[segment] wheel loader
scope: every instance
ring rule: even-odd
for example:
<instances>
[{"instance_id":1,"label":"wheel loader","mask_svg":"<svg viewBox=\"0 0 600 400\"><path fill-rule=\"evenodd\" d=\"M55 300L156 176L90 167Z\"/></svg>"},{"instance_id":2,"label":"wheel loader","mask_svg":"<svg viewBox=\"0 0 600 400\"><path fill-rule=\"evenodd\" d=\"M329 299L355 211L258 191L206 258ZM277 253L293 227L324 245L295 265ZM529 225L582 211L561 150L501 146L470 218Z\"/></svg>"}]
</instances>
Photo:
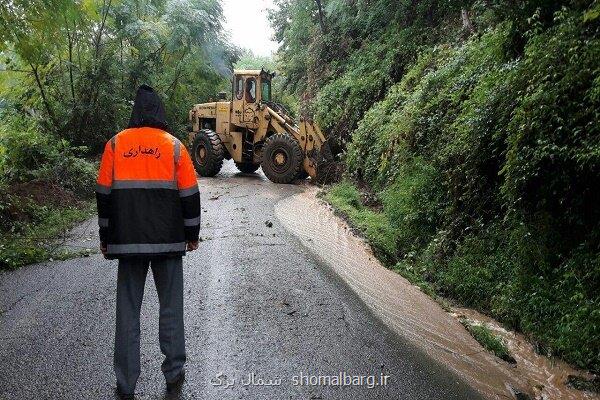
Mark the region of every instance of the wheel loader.
<instances>
[{"instance_id":1,"label":"wheel loader","mask_svg":"<svg viewBox=\"0 0 600 400\"><path fill-rule=\"evenodd\" d=\"M317 124L307 119L301 119L297 125L282 105L272 102L271 97L271 83L276 73L262 70L234 70L232 85L232 100L227 102L225 93L221 93L219 101L194 105L189 114L189 139L194 165L200 176L208 177L216 175L220 170L224 159L233 159L238 169L244 173L254 173L260 166L267 178L276 183L287 183L310 176L316 179L321 161L330 158L330 151L325 137Z\"/></svg>"}]
</instances>

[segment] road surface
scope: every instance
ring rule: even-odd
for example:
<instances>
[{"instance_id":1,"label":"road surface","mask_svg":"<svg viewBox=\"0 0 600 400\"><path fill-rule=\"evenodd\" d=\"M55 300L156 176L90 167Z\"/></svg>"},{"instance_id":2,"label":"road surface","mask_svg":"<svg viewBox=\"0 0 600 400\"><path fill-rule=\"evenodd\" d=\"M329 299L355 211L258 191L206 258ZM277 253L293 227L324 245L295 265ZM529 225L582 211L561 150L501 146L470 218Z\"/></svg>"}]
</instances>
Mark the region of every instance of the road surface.
<instances>
[{"instance_id":1,"label":"road surface","mask_svg":"<svg viewBox=\"0 0 600 400\"><path fill-rule=\"evenodd\" d=\"M354 293L278 222L274 212L275 203L302 190L300 186L271 184L262 174L244 175L236 173L232 163L227 163L218 177L200 180L203 212L200 249L184 258L186 343L188 356L187 379L180 393L170 397L166 395L160 368L162 358L158 344L158 301L150 274L147 282L141 317L142 369L136 392L138 399L349 399L478 399L479 395L455 375L409 344L406 339L392 332L370 312ZM104 260L99 254L91 257L34 265L0 275L0 399L113 399L115 384L112 369L115 309L116 262ZM87 224L76 231L81 243L95 228Z\"/></svg>"}]
</instances>

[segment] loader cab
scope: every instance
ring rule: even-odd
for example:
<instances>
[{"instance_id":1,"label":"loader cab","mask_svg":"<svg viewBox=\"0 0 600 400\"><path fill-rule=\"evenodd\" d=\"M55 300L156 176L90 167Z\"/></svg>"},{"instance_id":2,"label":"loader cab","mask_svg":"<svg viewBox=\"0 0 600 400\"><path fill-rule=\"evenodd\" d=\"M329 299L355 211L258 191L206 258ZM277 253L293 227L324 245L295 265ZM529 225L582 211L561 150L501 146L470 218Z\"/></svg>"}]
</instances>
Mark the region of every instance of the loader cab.
<instances>
[{"instance_id":1,"label":"loader cab","mask_svg":"<svg viewBox=\"0 0 600 400\"><path fill-rule=\"evenodd\" d=\"M234 73L232 89L232 113L231 124L251 129L257 129L259 124L260 104L264 101L271 102L271 81L275 74L262 69L260 70L235 70Z\"/></svg>"}]
</instances>

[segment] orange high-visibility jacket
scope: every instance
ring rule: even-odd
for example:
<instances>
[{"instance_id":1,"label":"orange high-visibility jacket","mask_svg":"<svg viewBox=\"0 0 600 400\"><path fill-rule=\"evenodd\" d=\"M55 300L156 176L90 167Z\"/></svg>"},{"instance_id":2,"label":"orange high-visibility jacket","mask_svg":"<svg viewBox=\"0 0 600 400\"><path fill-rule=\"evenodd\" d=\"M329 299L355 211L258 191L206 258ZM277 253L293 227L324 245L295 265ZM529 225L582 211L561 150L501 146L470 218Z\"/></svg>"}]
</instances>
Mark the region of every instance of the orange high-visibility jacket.
<instances>
[{"instance_id":1,"label":"orange high-visibility jacket","mask_svg":"<svg viewBox=\"0 0 600 400\"><path fill-rule=\"evenodd\" d=\"M198 240L200 224L200 198L196 175L191 159L186 149L178 139L161 129L150 127L138 127L123 130L107 142L100 166L96 192L97 199L101 242L107 245L107 255L110 259L132 256L185 255L186 242Z\"/></svg>"},{"instance_id":2,"label":"orange high-visibility jacket","mask_svg":"<svg viewBox=\"0 0 600 400\"><path fill-rule=\"evenodd\" d=\"M149 86L143 84L137 91L128 128L115 136L106 144L100 167L96 192L98 208L101 242L107 246L108 258L119 258L131 256L181 255L185 253L186 242L198 240L200 221L200 198L194 168L185 147L174 137L168 133L164 106L158 94Z\"/></svg>"}]
</instances>

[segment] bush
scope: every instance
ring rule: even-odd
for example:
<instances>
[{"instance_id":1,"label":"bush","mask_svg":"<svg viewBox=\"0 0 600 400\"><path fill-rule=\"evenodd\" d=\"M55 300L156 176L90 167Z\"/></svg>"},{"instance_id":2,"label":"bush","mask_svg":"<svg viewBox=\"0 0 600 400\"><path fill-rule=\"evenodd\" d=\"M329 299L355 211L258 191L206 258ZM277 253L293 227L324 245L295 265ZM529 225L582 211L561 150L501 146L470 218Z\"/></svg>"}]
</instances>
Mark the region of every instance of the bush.
<instances>
[{"instance_id":1,"label":"bush","mask_svg":"<svg viewBox=\"0 0 600 400\"><path fill-rule=\"evenodd\" d=\"M497 223L487 226L479 232L468 235L457 247L450 257L444 262L443 267L434 270L434 279L440 291L458 300L463 304L477 309L494 316L512 328L519 328L519 318L518 299L522 294L518 285L519 261L519 256L510 245L506 228Z\"/></svg>"},{"instance_id":2,"label":"bush","mask_svg":"<svg viewBox=\"0 0 600 400\"><path fill-rule=\"evenodd\" d=\"M396 242L401 258L408 256L412 252L419 250L430 241L440 223L442 214L443 190L438 184L441 180L438 172L433 167L417 157L401 167L394 183L382 191L381 195L384 212L397 233Z\"/></svg>"},{"instance_id":3,"label":"bush","mask_svg":"<svg viewBox=\"0 0 600 400\"><path fill-rule=\"evenodd\" d=\"M600 136L600 71L598 65L600 58L600 39L597 35L598 27L584 25L580 12L564 10L556 14L556 26L532 38L526 47L525 57L515 76L515 85L518 90L519 102L508 125L509 131L506 162L502 170L504 177L502 189L510 208L523 211L528 214L547 214L557 228L569 231L568 237L564 235L554 243L556 253L563 253L587 238L589 233L598 229L600 221Z\"/></svg>"},{"instance_id":4,"label":"bush","mask_svg":"<svg viewBox=\"0 0 600 400\"><path fill-rule=\"evenodd\" d=\"M81 157L88 150L83 147L73 147L65 140L60 140L51 135L39 132L34 125L27 126L23 120L10 120L7 124L0 128L0 172L2 172L2 179L5 183L24 182L35 180L47 181L57 184L73 191L80 196L89 197L93 195L96 165Z\"/></svg>"},{"instance_id":5,"label":"bush","mask_svg":"<svg viewBox=\"0 0 600 400\"><path fill-rule=\"evenodd\" d=\"M54 238L77 222L89 216L88 204L94 192L96 169L95 164L78 156L86 152L85 148L73 148L64 140L58 140L51 135L38 132L35 125L27 125L23 120L7 118L0 131L0 269L12 269L28 264L42 261L51 257L64 257L62 250L54 248Z\"/></svg>"},{"instance_id":6,"label":"bush","mask_svg":"<svg viewBox=\"0 0 600 400\"><path fill-rule=\"evenodd\" d=\"M328 130L331 137L340 137L343 141L348 139L348 133L354 130L366 111L374 101L381 99L387 90L393 83L393 77L397 70L402 70L403 64L408 64L413 59L416 48L414 44L415 37L421 33L411 29L405 29L400 34L392 33L397 28L393 27L380 36L378 40L367 42L361 50L354 53L344 67L345 71L338 74L321 88L314 106L317 119L324 129Z\"/></svg>"}]
</instances>

